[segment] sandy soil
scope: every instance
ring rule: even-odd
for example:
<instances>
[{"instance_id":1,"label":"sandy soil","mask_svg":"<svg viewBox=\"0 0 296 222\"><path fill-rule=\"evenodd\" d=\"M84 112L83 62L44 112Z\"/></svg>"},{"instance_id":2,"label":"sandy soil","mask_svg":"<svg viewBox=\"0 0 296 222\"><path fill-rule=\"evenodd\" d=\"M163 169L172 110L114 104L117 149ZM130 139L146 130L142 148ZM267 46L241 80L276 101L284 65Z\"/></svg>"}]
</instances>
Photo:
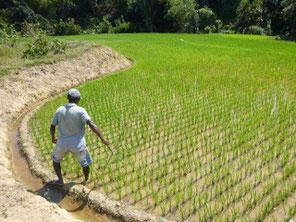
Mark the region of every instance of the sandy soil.
<instances>
[{"instance_id":1,"label":"sandy soil","mask_svg":"<svg viewBox=\"0 0 296 222\"><path fill-rule=\"evenodd\" d=\"M44 198L27 191L26 187L17 181L12 172L12 168L10 160L9 139L9 128L13 120L24 110L37 102L77 85L89 80L127 68L133 65L131 61L106 46L95 47L87 52L73 59L66 61L62 61L49 65L43 65L27 68L20 68L5 76L0 79L0 121L1 125L0 138L0 221L78 221L66 211L60 208L55 204L49 202Z\"/></svg>"}]
</instances>

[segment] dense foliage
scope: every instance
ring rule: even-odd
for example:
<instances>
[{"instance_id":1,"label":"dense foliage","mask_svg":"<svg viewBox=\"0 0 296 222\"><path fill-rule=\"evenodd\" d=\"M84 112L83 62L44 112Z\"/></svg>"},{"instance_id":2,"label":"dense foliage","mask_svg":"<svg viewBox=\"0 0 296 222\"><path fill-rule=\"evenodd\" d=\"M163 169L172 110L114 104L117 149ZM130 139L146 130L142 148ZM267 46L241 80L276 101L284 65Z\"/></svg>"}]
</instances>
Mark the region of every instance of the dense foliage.
<instances>
[{"instance_id":1,"label":"dense foliage","mask_svg":"<svg viewBox=\"0 0 296 222\"><path fill-rule=\"evenodd\" d=\"M0 23L15 24L17 29L21 29L24 22L33 23L38 23L41 29L48 31L51 35L61 35L74 34L83 30L88 33L137 32L188 32L192 33L201 32L223 32L276 35L280 35L286 39L296 39L296 0L86 0L82 1L74 0L7 0L0 2Z\"/></svg>"}]
</instances>

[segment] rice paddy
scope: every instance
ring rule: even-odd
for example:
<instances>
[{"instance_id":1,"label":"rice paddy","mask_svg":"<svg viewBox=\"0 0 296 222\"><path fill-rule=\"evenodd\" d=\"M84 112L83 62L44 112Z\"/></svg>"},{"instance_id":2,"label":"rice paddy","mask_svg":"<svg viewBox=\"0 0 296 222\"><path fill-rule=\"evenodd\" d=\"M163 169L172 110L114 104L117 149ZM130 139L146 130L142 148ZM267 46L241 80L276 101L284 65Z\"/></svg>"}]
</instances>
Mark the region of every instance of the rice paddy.
<instances>
[{"instance_id":1,"label":"rice paddy","mask_svg":"<svg viewBox=\"0 0 296 222\"><path fill-rule=\"evenodd\" d=\"M267 37L212 35L160 34L126 34L122 35L93 35L60 37L64 40L83 40L103 43L136 61L135 66L126 71L84 84L79 88L83 98L78 105L85 108L104 136L109 140L117 152L113 155L88 128L86 134L87 145L94 161L91 167L90 182L89 186L120 202L136 206L155 215L177 220L196 221L227 221L234 220L255 221L268 220L287 221L295 216L296 166L295 154L296 148L296 100L296 44L290 42L274 41ZM48 167L52 167L51 154L54 148L49 132L49 126L57 108L67 102L65 93L41 107L30 122L37 149ZM81 167L69 154L62 164L63 174L70 179L83 178ZM283 213L277 212L277 208L283 209Z\"/></svg>"}]
</instances>

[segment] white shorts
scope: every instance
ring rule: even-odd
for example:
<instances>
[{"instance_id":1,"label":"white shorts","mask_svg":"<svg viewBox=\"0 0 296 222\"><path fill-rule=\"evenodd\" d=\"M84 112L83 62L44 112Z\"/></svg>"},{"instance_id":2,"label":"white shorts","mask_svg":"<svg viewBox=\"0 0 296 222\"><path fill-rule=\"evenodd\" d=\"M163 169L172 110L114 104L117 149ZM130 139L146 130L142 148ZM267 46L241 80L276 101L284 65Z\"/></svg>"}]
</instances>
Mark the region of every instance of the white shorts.
<instances>
[{"instance_id":1,"label":"white shorts","mask_svg":"<svg viewBox=\"0 0 296 222\"><path fill-rule=\"evenodd\" d=\"M73 148L65 149L64 148L62 149L58 146L56 146L52 154L52 158L54 162L59 163L63 160L63 159L69 152L73 153L73 154L82 167L86 167L93 162L89 152L87 148L81 151L77 151Z\"/></svg>"}]
</instances>

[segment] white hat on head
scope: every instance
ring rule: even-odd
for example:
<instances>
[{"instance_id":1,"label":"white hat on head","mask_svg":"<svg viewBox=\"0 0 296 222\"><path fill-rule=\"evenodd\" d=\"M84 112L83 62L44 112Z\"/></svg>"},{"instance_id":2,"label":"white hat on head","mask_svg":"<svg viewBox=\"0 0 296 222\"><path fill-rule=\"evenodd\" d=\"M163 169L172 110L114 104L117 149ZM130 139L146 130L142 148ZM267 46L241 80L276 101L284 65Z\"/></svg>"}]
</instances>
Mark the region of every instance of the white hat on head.
<instances>
[{"instance_id":1,"label":"white hat on head","mask_svg":"<svg viewBox=\"0 0 296 222\"><path fill-rule=\"evenodd\" d=\"M82 99L80 92L76 89L70 89L68 92L68 97L74 98L78 98Z\"/></svg>"}]
</instances>

